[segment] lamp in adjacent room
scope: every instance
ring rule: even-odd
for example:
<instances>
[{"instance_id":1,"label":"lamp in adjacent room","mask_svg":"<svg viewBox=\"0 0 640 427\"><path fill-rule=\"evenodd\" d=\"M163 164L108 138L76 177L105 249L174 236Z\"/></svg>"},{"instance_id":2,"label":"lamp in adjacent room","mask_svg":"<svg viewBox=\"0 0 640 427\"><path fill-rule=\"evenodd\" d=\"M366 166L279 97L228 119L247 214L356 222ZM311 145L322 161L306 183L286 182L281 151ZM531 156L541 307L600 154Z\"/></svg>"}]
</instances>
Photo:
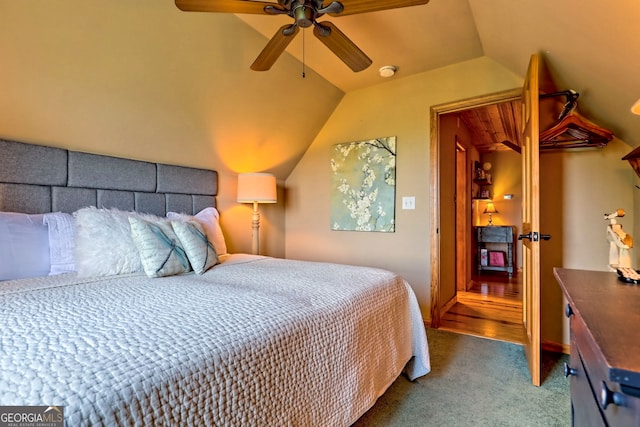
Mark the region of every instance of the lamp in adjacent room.
<instances>
[{"instance_id":1,"label":"lamp in adjacent room","mask_svg":"<svg viewBox=\"0 0 640 427\"><path fill-rule=\"evenodd\" d=\"M484 209L483 213L488 214L489 214L488 226L492 226L492 214L499 213L492 202L487 202Z\"/></svg>"},{"instance_id":2,"label":"lamp in adjacent room","mask_svg":"<svg viewBox=\"0 0 640 427\"><path fill-rule=\"evenodd\" d=\"M238 175L237 198L237 203L253 203L252 230L252 254L259 254L259 238L260 216L258 209L258 203L277 203L277 194L276 179L274 175L267 173L243 173Z\"/></svg>"}]
</instances>

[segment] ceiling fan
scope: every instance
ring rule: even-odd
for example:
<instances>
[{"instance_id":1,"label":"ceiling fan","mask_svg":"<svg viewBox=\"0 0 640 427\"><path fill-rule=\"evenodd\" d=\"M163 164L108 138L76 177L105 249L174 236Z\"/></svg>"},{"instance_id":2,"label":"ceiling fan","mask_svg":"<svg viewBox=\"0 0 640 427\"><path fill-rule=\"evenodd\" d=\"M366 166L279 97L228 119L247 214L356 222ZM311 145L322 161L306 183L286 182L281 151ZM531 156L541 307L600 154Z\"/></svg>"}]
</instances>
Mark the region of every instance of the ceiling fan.
<instances>
[{"instance_id":1,"label":"ceiling fan","mask_svg":"<svg viewBox=\"0 0 640 427\"><path fill-rule=\"evenodd\" d=\"M292 24L285 25L280 28L252 64L250 68L256 71L266 71L272 66L301 28L314 27L314 35L348 66L355 72L365 70L373 61L330 21L317 22L317 19L326 14L336 17L425 4L430 0L341 0L331 1L325 7L324 0L277 0L277 3L247 0L175 0L176 6L183 11L278 15L286 14L295 20Z\"/></svg>"}]
</instances>

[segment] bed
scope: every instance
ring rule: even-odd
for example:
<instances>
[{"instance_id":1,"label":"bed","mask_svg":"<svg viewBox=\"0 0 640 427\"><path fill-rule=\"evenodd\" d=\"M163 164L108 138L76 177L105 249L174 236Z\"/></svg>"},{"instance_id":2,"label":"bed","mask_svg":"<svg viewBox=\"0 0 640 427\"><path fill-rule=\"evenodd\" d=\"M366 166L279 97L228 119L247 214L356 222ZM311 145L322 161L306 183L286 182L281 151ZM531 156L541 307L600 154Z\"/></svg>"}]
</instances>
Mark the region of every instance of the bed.
<instances>
[{"instance_id":1,"label":"bed","mask_svg":"<svg viewBox=\"0 0 640 427\"><path fill-rule=\"evenodd\" d=\"M0 234L12 233L1 222L24 220L35 227L20 250L31 249L26 267L6 252L2 264L10 260L14 271L0 283L0 406L57 406L63 408L66 425L218 425L349 426L367 411L401 373L414 380L430 371L428 347L418 304L410 286L399 275L380 269L227 253L215 210L216 172L90 154L0 140L0 218ZM158 238L158 230L188 225L206 237L197 252L184 243L183 254L174 247L158 262L156 249L140 245L139 227L146 239ZM166 270L173 260L177 270ZM46 241L46 251L36 251Z\"/></svg>"}]
</instances>

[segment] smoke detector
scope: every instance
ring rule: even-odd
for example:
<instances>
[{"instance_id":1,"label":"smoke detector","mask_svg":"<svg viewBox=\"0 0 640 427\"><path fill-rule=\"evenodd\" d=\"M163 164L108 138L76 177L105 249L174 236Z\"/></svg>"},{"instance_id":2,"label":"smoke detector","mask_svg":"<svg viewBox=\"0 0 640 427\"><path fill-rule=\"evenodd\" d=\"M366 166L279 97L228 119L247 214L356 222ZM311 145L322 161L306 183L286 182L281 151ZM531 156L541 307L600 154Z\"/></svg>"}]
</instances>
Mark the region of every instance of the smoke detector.
<instances>
[{"instance_id":1,"label":"smoke detector","mask_svg":"<svg viewBox=\"0 0 640 427\"><path fill-rule=\"evenodd\" d=\"M385 78L392 77L395 73L397 71L397 67L392 65L388 65L380 68L379 71L380 76Z\"/></svg>"}]
</instances>

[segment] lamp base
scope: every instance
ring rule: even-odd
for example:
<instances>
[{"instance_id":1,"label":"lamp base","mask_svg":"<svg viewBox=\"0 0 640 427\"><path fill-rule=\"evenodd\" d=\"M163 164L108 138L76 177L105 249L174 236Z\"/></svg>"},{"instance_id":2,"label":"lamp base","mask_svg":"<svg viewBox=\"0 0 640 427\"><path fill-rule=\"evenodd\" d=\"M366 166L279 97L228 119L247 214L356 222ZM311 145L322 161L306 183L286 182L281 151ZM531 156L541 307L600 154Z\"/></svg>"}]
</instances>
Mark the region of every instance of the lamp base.
<instances>
[{"instance_id":1,"label":"lamp base","mask_svg":"<svg viewBox=\"0 0 640 427\"><path fill-rule=\"evenodd\" d=\"M259 254L259 235L260 219L260 215L258 211L258 203L254 201L253 205L252 226L252 254L257 255Z\"/></svg>"}]
</instances>

